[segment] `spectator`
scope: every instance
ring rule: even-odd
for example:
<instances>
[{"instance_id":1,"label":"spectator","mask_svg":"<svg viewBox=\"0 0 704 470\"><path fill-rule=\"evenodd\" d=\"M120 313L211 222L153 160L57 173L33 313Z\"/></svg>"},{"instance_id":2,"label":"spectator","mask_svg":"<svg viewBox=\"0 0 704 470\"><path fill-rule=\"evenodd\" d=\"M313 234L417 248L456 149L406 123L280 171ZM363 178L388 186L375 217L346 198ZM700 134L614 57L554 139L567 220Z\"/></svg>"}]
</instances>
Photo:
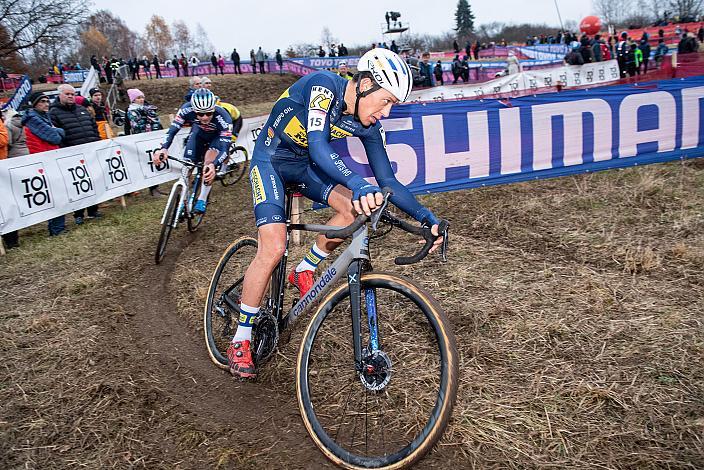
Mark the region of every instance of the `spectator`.
<instances>
[{"instance_id":1,"label":"spectator","mask_svg":"<svg viewBox=\"0 0 704 470\"><path fill-rule=\"evenodd\" d=\"M279 49L277 49L275 57L276 62L279 68L279 74L283 74L283 59Z\"/></svg>"},{"instance_id":2,"label":"spectator","mask_svg":"<svg viewBox=\"0 0 704 470\"><path fill-rule=\"evenodd\" d=\"M260 45L256 54L256 59L259 65L259 70L261 74L265 74L264 66L266 57Z\"/></svg>"},{"instance_id":3,"label":"spectator","mask_svg":"<svg viewBox=\"0 0 704 470\"><path fill-rule=\"evenodd\" d=\"M335 44L331 44L330 46L329 53L329 57L336 57L337 55L336 50L336 46Z\"/></svg>"},{"instance_id":4,"label":"spectator","mask_svg":"<svg viewBox=\"0 0 704 470\"><path fill-rule=\"evenodd\" d=\"M459 78L460 78L462 74L462 64L459 58L459 54L456 54L453 60L452 64L453 82L451 83L456 84L458 79Z\"/></svg>"},{"instance_id":5,"label":"spectator","mask_svg":"<svg viewBox=\"0 0 704 470\"><path fill-rule=\"evenodd\" d=\"M339 75L347 80L351 80L353 78L352 74L349 73L349 70L346 61L340 61L338 65L338 73Z\"/></svg>"},{"instance_id":6,"label":"spectator","mask_svg":"<svg viewBox=\"0 0 704 470\"><path fill-rule=\"evenodd\" d=\"M95 120L101 140L112 138L113 134L110 126L112 123L109 107L103 103L103 96L101 91L98 87L90 89L89 94L90 98L85 107Z\"/></svg>"},{"instance_id":7,"label":"spectator","mask_svg":"<svg viewBox=\"0 0 704 470\"><path fill-rule=\"evenodd\" d=\"M151 68L151 64L146 55L144 55L141 61L141 65L145 74L150 81L152 79Z\"/></svg>"},{"instance_id":8,"label":"spectator","mask_svg":"<svg viewBox=\"0 0 704 470\"><path fill-rule=\"evenodd\" d=\"M131 79L134 80L139 80L141 79L139 75L139 66L136 57L134 57L128 61L128 66L130 70L132 76Z\"/></svg>"},{"instance_id":9,"label":"spectator","mask_svg":"<svg viewBox=\"0 0 704 470\"><path fill-rule=\"evenodd\" d=\"M184 53L181 53L181 57L179 59L179 64L184 75L186 78L189 74L188 73L188 61Z\"/></svg>"},{"instance_id":10,"label":"spectator","mask_svg":"<svg viewBox=\"0 0 704 470\"><path fill-rule=\"evenodd\" d=\"M234 73L237 74L241 74L240 61L240 55L234 48L230 58L233 62Z\"/></svg>"},{"instance_id":11,"label":"spectator","mask_svg":"<svg viewBox=\"0 0 704 470\"><path fill-rule=\"evenodd\" d=\"M152 64L154 65L156 77L158 79L163 78L160 69L160 63L157 55L155 53L152 60Z\"/></svg>"},{"instance_id":12,"label":"spectator","mask_svg":"<svg viewBox=\"0 0 704 470\"><path fill-rule=\"evenodd\" d=\"M201 76L200 79L201 88L205 88L211 91L212 87L212 81L206 76Z\"/></svg>"},{"instance_id":13,"label":"spectator","mask_svg":"<svg viewBox=\"0 0 704 470\"><path fill-rule=\"evenodd\" d=\"M257 73L257 67L255 54L254 49L251 49L250 52L250 61L252 69L252 73L255 74Z\"/></svg>"},{"instance_id":14,"label":"spectator","mask_svg":"<svg viewBox=\"0 0 704 470\"><path fill-rule=\"evenodd\" d=\"M348 56L349 53L348 52L347 48L341 43L339 46L338 50L339 56L344 57Z\"/></svg>"},{"instance_id":15,"label":"spectator","mask_svg":"<svg viewBox=\"0 0 704 470\"><path fill-rule=\"evenodd\" d=\"M444 83L442 65L440 60L438 60L434 67L433 71L436 83L439 83L441 86L445 84Z\"/></svg>"},{"instance_id":16,"label":"spectator","mask_svg":"<svg viewBox=\"0 0 704 470\"><path fill-rule=\"evenodd\" d=\"M28 104L33 107L26 112L22 119L28 150L30 154L38 153L51 150L58 149L65 135L64 130L53 125L48 113L50 106L50 100L43 92L34 92L29 97ZM65 216L61 215L48 221L48 230L50 236L55 236L68 231L65 227Z\"/></svg>"},{"instance_id":17,"label":"spectator","mask_svg":"<svg viewBox=\"0 0 704 470\"><path fill-rule=\"evenodd\" d=\"M392 42L389 49L397 54L399 53L399 48L394 39ZM340 55L342 55L341 52Z\"/></svg>"},{"instance_id":18,"label":"spectator","mask_svg":"<svg viewBox=\"0 0 704 470\"><path fill-rule=\"evenodd\" d=\"M323 45L319 46L318 56L321 57L325 57L325 52L322 46Z\"/></svg>"},{"instance_id":19,"label":"spectator","mask_svg":"<svg viewBox=\"0 0 704 470\"><path fill-rule=\"evenodd\" d=\"M191 75L196 75L197 69L198 66L200 62L197 56L193 55L190 60L191 71Z\"/></svg>"},{"instance_id":20,"label":"spectator","mask_svg":"<svg viewBox=\"0 0 704 470\"><path fill-rule=\"evenodd\" d=\"M6 129L6 140L7 158L12 158L22 156L29 154L26 142L26 136L23 130L23 125L20 115L10 108L0 120L4 121ZM19 238L18 231L12 231L2 235L5 246L9 249L19 247ZM2 147L3 136L0 134L0 147Z\"/></svg>"},{"instance_id":21,"label":"spectator","mask_svg":"<svg viewBox=\"0 0 704 470\"><path fill-rule=\"evenodd\" d=\"M468 57L469 56L465 55L461 63L462 70L461 71L461 76L464 83L467 83L469 79L469 70Z\"/></svg>"},{"instance_id":22,"label":"spectator","mask_svg":"<svg viewBox=\"0 0 704 470\"><path fill-rule=\"evenodd\" d=\"M580 40L580 46L579 51L583 58L583 62L586 64L589 63L594 62L594 58L592 54L592 50L588 36L585 33Z\"/></svg>"},{"instance_id":23,"label":"spectator","mask_svg":"<svg viewBox=\"0 0 704 470\"><path fill-rule=\"evenodd\" d=\"M625 57L625 63L627 74L631 77L636 76L637 66L636 52L637 48L635 43L629 45Z\"/></svg>"},{"instance_id":24,"label":"spectator","mask_svg":"<svg viewBox=\"0 0 704 470\"><path fill-rule=\"evenodd\" d=\"M8 159L9 149L9 141L10 139L8 130L1 115L0 116L0 160ZM2 235L2 239L8 249L19 247L18 231L14 231Z\"/></svg>"},{"instance_id":25,"label":"spectator","mask_svg":"<svg viewBox=\"0 0 704 470\"><path fill-rule=\"evenodd\" d=\"M423 58L419 64L419 72L422 79L419 86L426 87L431 87L435 85L434 80L434 76L432 71L432 67L429 63L430 56L429 52L424 52L421 57Z\"/></svg>"},{"instance_id":26,"label":"spectator","mask_svg":"<svg viewBox=\"0 0 704 470\"><path fill-rule=\"evenodd\" d=\"M583 56L579 51L581 47L580 43L576 41L571 41L570 46L571 50L566 55L564 58L564 63L568 65L584 65L584 60Z\"/></svg>"},{"instance_id":27,"label":"spectator","mask_svg":"<svg viewBox=\"0 0 704 470\"><path fill-rule=\"evenodd\" d=\"M90 60L91 66L98 72L98 76L102 75L101 74L101 69L99 63L95 54L93 54L92 56L91 54ZM104 56L103 59L105 59Z\"/></svg>"},{"instance_id":28,"label":"spectator","mask_svg":"<svg viewBox=\"0 0 704 470\"><path fill-rule=\"evenodd\" d=\"M647 74L648 70L649 60L651 52L651 48L647 39L642 39L638 49L641 51L641 55L643 63L643 74Z\"/></svg>"},{"instance_id":29,"label":"spectator","mask_svg":"<svg viewBox=\"0 0 704 470\"><path fill-rule=\"evenodd\" d=\"M655 61L658 68L661 68L661 64L665 56L669 51L668 47L664 44L664 39L658 39L658 46L656 49L654 56Z\"/></svg>"},{"instance_id":30,"label":"spectator","mask_svg":"<svg viewBox=\"0 0 704 470\"><path fill-rule=\"evenodd\" d=\"M602 62L602 50L601 46L600 35L597 33L591 43L592 55L595 62Z\"/></svg>"},{"instance_id":31,"label":"spectator","mask_svg":"<svg viewBox=\"0 0 704 470\"><path fill-rule=\"evenodd\" d=\"M473 47L474 57L475 60L479 60L479 52L481 49L481 44L478 39L475 42Z\"/></svg>"},{"instance_id":32,"label":"spectator","mask_svg":"<svg viewBox=\"0 0 704 470\"><path fill-rule=\"evenodd\" d=\"M177 78L180 77L180 65L179 60L176 54L174 54L172 61L172 65L174 66Z\"/></svg>"},{"instance_id":33,"label":"spectator","mask_svg":"<svg viewBox=\"0 0 704 470\"><path fill-rule=\"evenodd\" d=\"M700 26L700 27L697 33L697 38L700 43L704 42L704 26Z\"/></svg>"},{"instance_id":34,"label":"spectator","mask_svg":"<svg viewBox=\"0 0 704 470\"><path fill-rule=\"evenodd\" d=\"M189 89L184 96L184 101L189 102L194 91L197 89L202 87L201 77L193 75L189 80Z\"/></svg>"},{"instance_id":35,"label":"spectator","mask_svg":"<svg viewBox=\"0 0 704 470\"><path fill-rule=\"evenodd\" d=\"M455 54L459 54L460 50L459 45L456 39L454 40L453 41L453 50Z\"/></svg>"},{"instance_id":36,"label":"spectator","mask_svg":"<svg viewBox=\"0 0 704 470\"><path fill-rule=\"evenodd\" d=\"M222 55L219 55L218 60L218 67L220 70L221 75L225 76L224 75L224 71L225 61Z\"/></svg>"},{"instance_id":37,"label":"spectator","mask_svg":"<svg viewBox=\"0 0 704 470\"><path fill-rule=\"evenodd\" d=\"M465 51L465 55L466 55L471 58L472 54L472 44L470 40L467 40L464 51Z\"/></svg>"},{"instance_id":38,"label":"spectator","mask_svg":"<svg viewBox=\"0 0 704 470\"><path fill-rule=\"evenodd\" d=\"M104 55L102 58L103 68L105 73L105 77L108 84L113 84L113 80L114 72L113 68L111 67L111 63ZM99 71L99 68L95 69Z\"/></svg>"},{"instance_id":39,"label":"spectator","mask_svg":"<svg viewBox=\"0 0 704 470\"><path fill-rule=\"evenodd\" d=\"M136 134L164 129L158 116L156 107L146 103L144 94L138 89L132 88L127 91L131 102L127 110L126 117L130 124L130 134ZM160 197L166 195L160 191L158 185L149 187L150 195L154 197Z\"/></svg>"},{"instance_id":40,"label":"spectator","mask_svg":"<svg viewBox=\"0 0 704 470\"><path fill-rule=\"evenodd\" d=\"M217 73L217 69L218 65L217 62L217 58L214 52L211 53L210 62L210 73L218 74Z\"/></svg>"},{"instance_id":41,"label":"spectator","mask_svg":"<svg viewBox=\"0 0 704 470\"><path fill-rule=\"evenodd\" d=\"M637 75L640 75L641 71L641 67L643 60L643 54L641 49L634 43L631 44L631 49L633 50L635 61L635 70Z\"/></svg>"},{"instance_id":42,"label":"spectator","mask_svg":"<svg viewBox=\"0 0 704 470\"><path fill-rule=\"evenodd\" d=\"M76 93L74 87L67 84L63 84L58 87L59 95L58 100L53 103L50 108L49 115L54 125L64 130L65 134L60 144L61 147L69 147L100 140L100 137L95 120L85 108L79 105L75 104ZM103 216L98 210L98 204L88 207L87 219L99 218ZM82 224L84 220L84 209L80 209L74 212L75 223L78 225Z\"/></svg>"},{"instance_id":43,"label":"spectator","mask_svg":"<svg viewBox=\"0 0 704 470\"><path fill-rule=\"evenodd\" d=\"M616 57L618 62L621 75L622 78L626 76L627 73L626 58L630 50L627 39L628 39L627 33L625 31L621 33L621 39L616 46Z\"/></svg>"}]
</instances>

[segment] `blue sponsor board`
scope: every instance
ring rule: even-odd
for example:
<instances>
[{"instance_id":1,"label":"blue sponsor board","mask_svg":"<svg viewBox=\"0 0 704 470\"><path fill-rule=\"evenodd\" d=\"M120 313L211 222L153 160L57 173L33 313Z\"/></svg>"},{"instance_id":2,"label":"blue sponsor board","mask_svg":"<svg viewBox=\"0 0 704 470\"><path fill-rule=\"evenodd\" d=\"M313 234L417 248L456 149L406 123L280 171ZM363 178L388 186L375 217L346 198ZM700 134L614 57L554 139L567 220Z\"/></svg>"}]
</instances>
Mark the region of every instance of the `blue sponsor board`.
<instances>
[{"instance_id":1,"label":"blue sponsor board","mask_svg":"<svg viewBox=\"0 0 704 470\"><path fill-rule=\"evenodd\" d=\"M63 79L65 83L76 83L85 81L86 77L88 76L89 70L80 70L76 71L71 71L63 72Z\"/></svg>"},{"instance_id":2,"label":"blue sponsor board","mask_svg":"<svg viewBox=\"0 0 704 470\"><path fill-rule=\"evenodd\" d=\"M3 111L6 109L11 108L15 110L19 110L22 105L26 100L31 92L32 88L32 85L28 75L24 75L22 78L20 83L11 99L2 106Z\"/></svg>"},{"instance_id":3,"label":"blue sponsor board","mask_svg":"<svg viewBox=\"0 0 704 470\"><path fill-rule=\"evenodd\" d=\"M704 76L690 78L529 96L507 100L466 100L394 106L390 118L383 120L388 153L398 179L417 193L444 191L568 175L586 172L704 156L704 137L702 103L704 96ZM333 142L333 147L345 158L349 168L365 177L373 175L367 165L363 147L356 137Z\"/></svg>"}]
</instances>

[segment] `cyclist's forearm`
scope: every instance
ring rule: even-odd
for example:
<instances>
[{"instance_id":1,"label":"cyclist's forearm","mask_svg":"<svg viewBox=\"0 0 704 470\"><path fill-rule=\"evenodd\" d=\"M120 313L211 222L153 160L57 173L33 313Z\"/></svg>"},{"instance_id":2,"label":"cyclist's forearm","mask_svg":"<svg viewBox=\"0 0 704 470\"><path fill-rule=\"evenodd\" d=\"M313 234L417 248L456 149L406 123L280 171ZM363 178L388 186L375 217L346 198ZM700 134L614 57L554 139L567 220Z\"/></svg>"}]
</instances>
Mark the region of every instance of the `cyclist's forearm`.
<instances>
[{"instance_id":1,"label":"cyclist's forearm","mask_svg":"<svg viewBox=\"0 0 704 470\"><path fill-rule=\"evenodd\" d=\"M168 149L172 143L175 136L182 127L172 124L169 128L161 145L161 149Z\"/></svg>"},{"instance_id":2,"label":"cyclist's forearm","mask_svg":"<svg viewBox=\"0 0 704 470\"><path fill-rule=\"evenodd\" d=\"M319 145L323 148L315 148L309 147L311 158L320 169L337 183L342 185L353 191L358 189L367 184L363 178L348 168L340 156L328 145Z\"/></svg>"}]
</instances>

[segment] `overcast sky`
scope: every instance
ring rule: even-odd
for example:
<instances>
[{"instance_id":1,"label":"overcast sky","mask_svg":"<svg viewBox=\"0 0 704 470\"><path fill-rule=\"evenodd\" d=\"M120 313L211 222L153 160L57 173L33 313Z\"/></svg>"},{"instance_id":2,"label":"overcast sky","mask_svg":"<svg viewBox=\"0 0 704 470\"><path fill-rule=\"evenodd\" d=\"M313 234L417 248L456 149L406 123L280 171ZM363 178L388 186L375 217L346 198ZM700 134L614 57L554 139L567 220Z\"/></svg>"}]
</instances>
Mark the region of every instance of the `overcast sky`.
<instances>
[{"instance_id":1,"label":"overcast sky","mask_svg":"<svg viewBox=\"0 0 704 470\"><path fill-rule=\"evenodd\" d=\"M285 50L288 45L298 43L320 43L322 29L327 26L335 38L347 45L371 43L382 39L381 31L385 11L399 11L402 15L400 20L410 22L412 32L437 34L453 29L457 0L352 0L348 1L302 0L298 2L275 0L244 1L236 0L93 0L93 10L107 9L123 19L131 29L143 33L145 25L153 13L163 16L169 24L176 20L184 20L194 32L197 23L203 25L217 52L229 53L235 46L240 52L261 46L266 51ZM563 22L570 20L577 22L583 17L592 13L592 0L468 0L478 24L494 22L517 23L533 22L559 25L555 4L557 2Z\"/></svg>"}]
</instances>

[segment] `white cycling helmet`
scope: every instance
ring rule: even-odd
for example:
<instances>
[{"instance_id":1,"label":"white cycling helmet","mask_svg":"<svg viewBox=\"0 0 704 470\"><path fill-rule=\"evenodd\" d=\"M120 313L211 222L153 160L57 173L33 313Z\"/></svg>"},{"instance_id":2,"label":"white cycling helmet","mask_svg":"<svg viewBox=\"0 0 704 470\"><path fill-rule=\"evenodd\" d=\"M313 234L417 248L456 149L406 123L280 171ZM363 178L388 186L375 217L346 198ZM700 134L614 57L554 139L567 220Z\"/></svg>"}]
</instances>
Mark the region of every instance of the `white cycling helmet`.
<instances>
[{"instance_id":1,"label":"white cycling helmet","mask_svg":"<svg viewBox=\"0 0 704 470\"><path fill-rule=\"evenodd\" d=\"M412 89L413 80L411 71L407 63L397 54L390 50L382 48L375 48L365 53L359 60L357 67L358 72L368 72L379 87L383 88L390 92L401 102L405 101L408 97ZM379 88L374 87L372 91L376 91Z\"/></svg>"},{"instance_id":2,"label":"white cycling helmet","mask_svg":"<svg viewBox=\"0 0 704 470\"><path fill-rule=\"evenodd\" d=\"M193 92L190 102L192 107L195 112L210 112L214 111L217 101L217 97L209 90L205 88L199 88Z\"/></svg>"}]
</instances>

